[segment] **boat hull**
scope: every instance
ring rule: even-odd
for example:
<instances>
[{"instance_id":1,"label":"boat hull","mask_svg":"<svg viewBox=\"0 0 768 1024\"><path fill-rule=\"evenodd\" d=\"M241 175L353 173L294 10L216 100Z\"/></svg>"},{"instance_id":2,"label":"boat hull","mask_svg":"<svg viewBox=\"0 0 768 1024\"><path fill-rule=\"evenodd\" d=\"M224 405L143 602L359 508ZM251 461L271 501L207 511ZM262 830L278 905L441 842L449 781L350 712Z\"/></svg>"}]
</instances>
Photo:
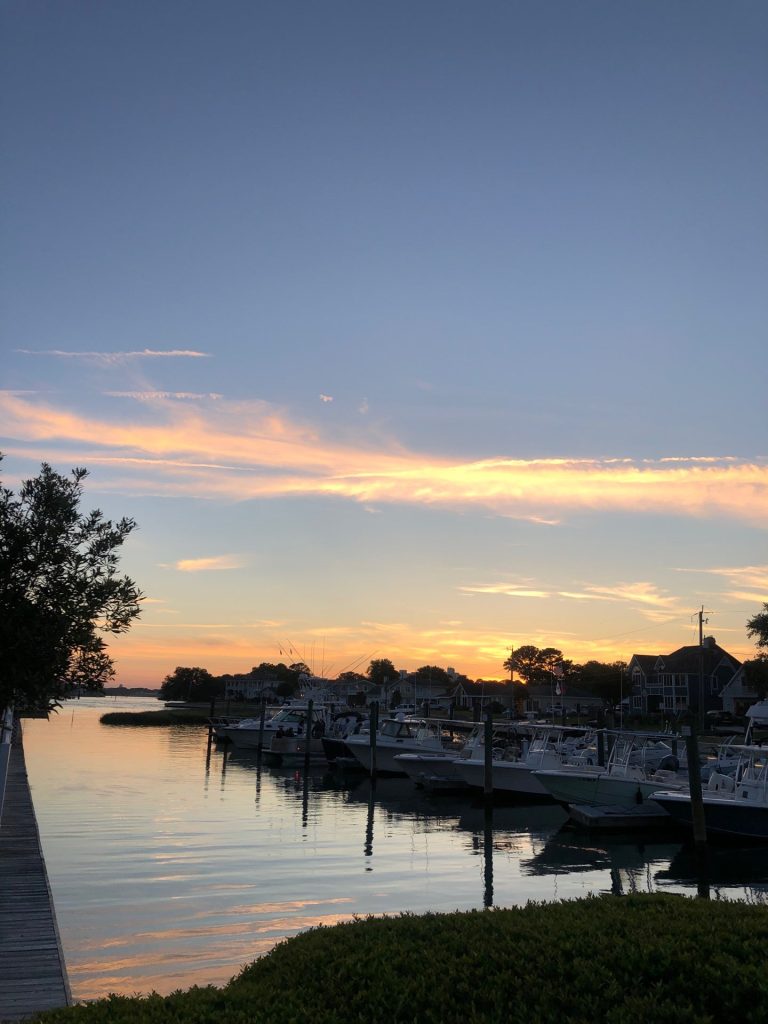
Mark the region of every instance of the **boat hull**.
<instances>
[{"instance_id":1,"label":"boat hull","mask_svg":"<svg viewBox=\"0 0 768 1024\"><path fill-rule=\"evenodd\" d=\"M651 795L659 789L659 782L651 783L643 780L613 776L604 772L589 773L589 772L570 773L555 771L536 772L536 777L556 801L565 805L579 805L606 806L630 808L650 802Z\"/></svg>"},{"instance_id":2,"label":"boat hull","mask_svg":"<svg viewBox=\"0 0 768 1024\"><path fill-rule=\"evenodd\" d=\"M768 841L768 806L742 804L732 799L704 796L704 812L707 831L721 835L754 840ZM662 792L656 794L654 799L669 815L681 824L692 825L691 801L687 793L676 793Z\"/></svg>"},{"instance_id":3,"label":"boat hull","mask_svg":"<svg viewBox=\"0 0 768 1024\"><path fill-rule=\"evenodd\" d=\"M521 762L504 762L494 761L492 767L492 783L494 791L547 800L551 799L549 792L534 775L531 767ZM484 788L485 778L485 760L473 759L457 759L454 763L460 777L471 787Z\"/></svg>"}]
</instances>

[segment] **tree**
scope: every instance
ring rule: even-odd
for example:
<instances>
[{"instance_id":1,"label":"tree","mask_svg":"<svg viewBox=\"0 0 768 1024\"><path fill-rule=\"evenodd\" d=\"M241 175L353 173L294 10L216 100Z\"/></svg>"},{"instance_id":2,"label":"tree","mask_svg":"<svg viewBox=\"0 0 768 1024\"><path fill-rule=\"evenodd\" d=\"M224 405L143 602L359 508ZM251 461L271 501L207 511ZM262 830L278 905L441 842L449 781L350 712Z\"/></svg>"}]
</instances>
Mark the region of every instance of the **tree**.
<instances>
[{"instance_id":1,"label":"tree","mask_svg":"<svg viewBox=\"0 0 768 1024\"><path fill-rule=\"evenodd\" d=\"M367 678L364 674L351 670L347 670L340 673L337 678L337 682L347 684L359 684L368 682Z\"/></svg>"},{"instance_id":2,"label":"tree","mask_svg":"<svg viewBox=\"0 0 768 1024\"><path fill-rule=\"evenodd\" d=\"M765 698L768 693L768 655L759 655L756 659L743 661L742 666L747 685L756 692L757 696L761 699Z\"/></svg>"},{"instance_id":3,"label":"tree","mask_svg":"<svg viewBox=\"0 0 768 1024\"><path fill-rule=\"evenodd\" d=\"M204 668L194 667L176 667L173 673L165 677L160 689L160 697L165 700L203 701L219 695L221 691L220 681Z\"/></svg>"},{"instance_id":4,"label":"tree","mask_svg":"<svg viewBox=\"0 0 768 1024\"><path fill-rule=\"evenodd\" d=\"M511 673L516 671L526 684L542 683L549 679L553 663L562 662L562 652L557 649L551 647L540 649L533 645L523 645L512 652L503 664L504 668Z\"/></svg>"},{"instance_id":5,"label":"tree","mask_svg":"<svg viewBox=\"0 0 768 1024\"><path fill-rule=\"evenodd\" d=\"M433 683L440 684L447 688L452 685L453 681L445 669L438 666L430 666L426 665L419 668L412 674L411 681L417 681L421 683Z\"/></svg>"},{"instance_id":6,"label":"tree","mask_svg":"<svg viewBox=\"0 0 768 1024\"><path fill-rule=\"evenodd\" d=\"M38 477L22 483L17 497L8 488L0 488L0 709L11 705L51 708L73 682L100 689L113 670L102 634L125 632L139 613L142 594L130 578L118 574L118 549L135 527L134 519L125 518L116 523L104 519L99 509L83 515L80 506L86 469L73 469L69 478L56 473L45 462Z\"/></svg>"},{"instance_id":7,"label":"tree","mask_svg":"<svg viewBox=\"0 0 768 1024\"><path fill-rule=\"evenodd\" d=\"M759 648L768 650L768 603L764 603L763 610L752 617L746 624L748 637L755 640L755 644Z\"/></svg>"},{"instance_id":8,"label":"tree","mask_svg":"<svg viewBox=\"0 0 768 1024\"><path fill-rule=\"evenodd\" d=\"M377 686L382 686L397 679L399 674L391 660L383 658L381 659L375 659L370 662L367 672L368 677L373 684Z\"/></svg>"},{"instance_id":9,"label":"tree","mask_svg":"<svg viewBox=\"0 0 768 1024\"><path fill-rule=\"evenodd\" d=\"M312 670L303 662L298 662L290 665L289 667L289 671L294 672L297 678L301 675L305 675L308 677L312 677Z\"/></svg>"},{"instance_id":10,"label":"tree","mask_svg":"<svg viewBox=\"0 0 768 1024\"><path fill-rule=\"evenodd\" d=\"M573 666L572 677L576 684L608 703L615 705L627 694L624 690L626 683L624 676L627 666L622 660L611 663L603 663L596 660L590 660L581 665Z\"/></svg>"}]
</instances>

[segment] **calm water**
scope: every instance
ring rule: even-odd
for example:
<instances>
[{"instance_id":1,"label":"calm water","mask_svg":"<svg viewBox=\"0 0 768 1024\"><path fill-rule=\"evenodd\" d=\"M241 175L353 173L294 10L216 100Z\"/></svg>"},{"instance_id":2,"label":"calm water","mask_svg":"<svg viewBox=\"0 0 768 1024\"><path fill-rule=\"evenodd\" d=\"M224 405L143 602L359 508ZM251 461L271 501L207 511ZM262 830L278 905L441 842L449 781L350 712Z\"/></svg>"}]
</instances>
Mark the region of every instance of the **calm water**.
<instances>
[{"instance_id":1,"label":"calm water","mask_svg":"<svg viewBox=\"0 0 768 1024\"><path fill-rule=\"evenodd\" d=\"M73 702L48 721L25 721L25 747L33 794L73 993L77 999L154 990L164 994L194 984L224 984L243 965L300 930L360 915L505 906L612 892L668 890L696 894L692 857L682 843L663 835L645 842L634 836L599 839L563 828L566 815L556 807L495 807L492 823L469 798L424 795L406 779L379 779L374 793L365 777L337 776L317 767L306 780L294 770L259 768L254 758L208 749L206 730L191 728L137 728L101 726L99 716L109 709L159 707L158 702L108 698ZM768 853L763 849L726 849L713 854L714 895L760 901L768 888Z\"/></svg>"}]
</instances>

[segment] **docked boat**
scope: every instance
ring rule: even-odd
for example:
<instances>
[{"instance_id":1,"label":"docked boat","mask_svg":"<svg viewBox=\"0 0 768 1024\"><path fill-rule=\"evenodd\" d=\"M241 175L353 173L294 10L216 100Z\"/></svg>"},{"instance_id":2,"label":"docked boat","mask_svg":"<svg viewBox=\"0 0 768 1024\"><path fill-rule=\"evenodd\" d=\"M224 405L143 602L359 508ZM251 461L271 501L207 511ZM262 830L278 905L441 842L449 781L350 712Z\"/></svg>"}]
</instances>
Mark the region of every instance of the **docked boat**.
<instances>
[{"instance_id":1,"label":"docked boat","mask_svg":"<svg viewBox=\"0 0 768 1024\"><path fill-rule=\"evenodd\" d=\"M551 726L535 727L529 740L525 735L515 740L502 749L495 747L492 762L492 791L547 801L552 799L548 791L533 773L548 768L556 768L565 763L594 766L597 761L597 748L594 730ZM485 784L485 759L483 750L480 755L456 759L455 765L460 776L470 787L483 788Z\"/></svg>"},{"instance_id":2,"label":"docked boat","mask_svg":"<svg viewBox=\"0 0 768 1024\"><path fill-rule=\"evenodd\" d=\"M706 827L708 832L753 840L768 840L768 751L764 746L740 745L732 748L739 757L735 772L713 771L702 790ZM678 822L685 824L693 823L690 792L666 789L654 792L653 800Z\"/></svg>"},{"instance_id":3,"label":"docked boat","mask_svg":"<svg viewBox=\"0 0 768 1024\"><path fill-rule=\"evenodd\" d=\"M442 744L440 749L425 748L396 754L393 759L399 770L404 772L417 786L432 791L438 790L445 791L466 788L466 784L459 774L455 764L457 758L471 757L483 746L484 726L467 722L442 723ZM430 735L429 730L424 730L425 737Z\"/></svg>"},{"instance_id":4,"label":"docked boat","mask_svg":"<svg viewBox=\"0 0 768 1024\"><path fill-rule=\"evenodd\" d=\"M262 731L261 718L246 718L235 724L218 728L217 736L229 739L237 749L258 749L261 740L262 750L269 751L275 739L291 739L303 736L306 730L309 707L307 702L296 702L282 707L271 717L265 720ZM317 741L317 748L322 753L321 737L331 728L332 714L329 706L314 705L312 711L312 720L309 726L310 738Z\"/></svg>"},{"instance_id":5,"label":"docked boat","mask_svg":"<svg viewBox=\"0 0 768 1024\"><path fill-rule=\"evenodd\" d=\"M587 764L563 764L557 767L535 770L535 777L554 800L567 807L587 805L631 809L649 801L651 794L660 788L679 789L688 784L687 765L677 754L675 741L670 742L670 737L653 734L627 734L619 733L606 736L611 749L605 765Z\"/></svg>"},{"instance_id":6,"label":"docked boat","mask_svg":"<svg viewBox=\"0 0 768 1024\"><path fill-rule=\"evenodd\" d=\"M412 719L400 716L384 720L376 736L376 771L391 774L406 774L404 767L394 758L405 753L422 753L451 751L454 757L459 753L466 730L467 723L436 719ZM369 733L347 736L346 744L359 763L369 772L371 767L371 738Z\"/></svg>"}]
</instances>

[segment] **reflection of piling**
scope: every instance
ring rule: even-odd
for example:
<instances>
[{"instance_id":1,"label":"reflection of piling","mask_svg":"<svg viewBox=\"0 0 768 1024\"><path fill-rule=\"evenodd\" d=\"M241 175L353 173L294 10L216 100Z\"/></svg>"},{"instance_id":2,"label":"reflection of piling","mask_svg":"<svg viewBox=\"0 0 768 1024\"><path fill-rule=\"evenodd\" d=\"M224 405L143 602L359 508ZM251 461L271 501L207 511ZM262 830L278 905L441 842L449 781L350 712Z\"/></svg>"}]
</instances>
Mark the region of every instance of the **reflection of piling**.
<instances>
[{"instance_id":1,"label":"reflection of piling","mask_svg":"<svg viewBox=\"0 0 768 1024\"><path fill-rule=\"evenodd\" d=\"M484 728L484 796L489 799L493 791L493 766L492 762L493 752L493 721L492 714L489 710L486 714Z\"/></svg>"},{"instance_id":2,"label":"reflection of piling","mask_svg":"<svg viewBox=\"0 0 768 1024\"><path fill-rule=\"evenodd\" d=\"M707 861L708 857L705 813L702 791L698 742L695 726L683 726L686 747L695 859L697 868L699 897L709 898L709 887L707 875Z\"/></svg>"},{"instance_id":3,"label":"reflection of piling","mask_svg":"<svg viewBox=\"0 0 768 1024\"><path fill-rule=\"evenodd\" d=\"M490 801L486 801L484 812L484 841L483 845L484 857L484 905L486 909L493 907L493 808Z\"/></svg>"},{"instance_id":4,"label":"reflection of piling","mask_svg":"<svg viewBox=\"0 0 768 1024\"><path fill-rule=\"evenodd\" d=\"M377 701L372 701L370 707L370 731L369 735L370 747L370 772L371 778L375 780L377 773L376 753L379 705Z\"/></svg>"},{"instance_id":5,"label":"reflection of piling","mask_svg":"<svg viewBox=\"0 0 768 1024\"><path fill-rule=\"evenodd\" d=\"M309 789L309 774L305 767L302 792L302 828L306 829L308 822L308 811Z\"/></svg>"},{"instance_id":6,"label":"reflection of piling","mask_svg":"<svg viewBox=\"0 0 768 1024\"><path fill-rule=\"evenodd\" d=\"M373 852L374 813L375 803L375 792L373 784L370 789L368 801L364 854L367 857L371 857Z\"/></svg>"}]
</instances>

